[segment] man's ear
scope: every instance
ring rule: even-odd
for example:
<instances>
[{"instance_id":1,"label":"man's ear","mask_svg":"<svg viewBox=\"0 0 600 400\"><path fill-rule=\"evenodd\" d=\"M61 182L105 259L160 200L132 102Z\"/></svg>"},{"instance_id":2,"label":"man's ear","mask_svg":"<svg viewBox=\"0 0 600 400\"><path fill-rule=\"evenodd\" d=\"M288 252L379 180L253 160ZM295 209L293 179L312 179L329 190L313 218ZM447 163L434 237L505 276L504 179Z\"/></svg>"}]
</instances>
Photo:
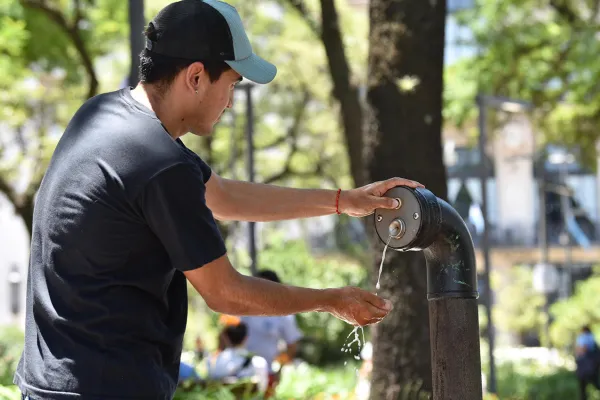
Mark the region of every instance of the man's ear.
<instances>
[{"instance_id":1,"label":"man's ear","mask_svg":"<svg viewBox=\"0 0 600 400\"><path fill-rule=\"evenodd\" d=\"M206 73L203 62L194 62L188 66L186 71L185 78L186 87L197 96L203 97L206 90Z\"/></svg>"}]
</instances>

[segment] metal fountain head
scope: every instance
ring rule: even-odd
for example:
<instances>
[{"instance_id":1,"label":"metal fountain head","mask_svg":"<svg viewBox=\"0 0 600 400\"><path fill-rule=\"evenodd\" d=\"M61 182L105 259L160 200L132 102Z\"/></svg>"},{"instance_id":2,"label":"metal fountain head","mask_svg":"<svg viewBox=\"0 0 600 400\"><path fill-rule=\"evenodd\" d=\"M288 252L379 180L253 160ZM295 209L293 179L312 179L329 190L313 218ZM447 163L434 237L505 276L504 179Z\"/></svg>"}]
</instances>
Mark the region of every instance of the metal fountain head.
<instances>
[{"instance_id":1,"label":"metal fountain head","mask_svg":"<svg viewBox=\"0 0 600 400\"><path fill-rule=\"evenodd\" d=\"M453 207L427 189L399 186L389 190L383 195L398 200L400 206L395 209L377 209L374 214L376 232L382 242L397 251L423 251L427 261L428 287L428 298L433 300L436 296L478 298L474 250L471 236L463 220Z\"/></svg>"}]
</instances>

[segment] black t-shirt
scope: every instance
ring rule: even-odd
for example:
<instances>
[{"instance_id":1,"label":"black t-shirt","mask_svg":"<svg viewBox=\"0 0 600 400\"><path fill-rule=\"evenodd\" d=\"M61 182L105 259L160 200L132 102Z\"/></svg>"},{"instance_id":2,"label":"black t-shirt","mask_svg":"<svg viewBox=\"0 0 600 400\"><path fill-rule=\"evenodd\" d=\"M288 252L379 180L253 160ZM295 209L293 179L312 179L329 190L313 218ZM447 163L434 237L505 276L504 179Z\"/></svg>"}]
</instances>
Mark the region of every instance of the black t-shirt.
<instances>
[{"instance_id":1,"label":"black t-shirt","mask_svg":"<svg viewBox=\"0 0 600 400\"><path fill-rule=\"evenodd\" d=\"M224 255L226 250L213 216L205 202L205 184L211 176L211 169L179 140L173 140L153 112L134 100L128 88L90 98L76 113L58 144L40 187L35 205L27 293L25 348L15 376L15 383L34 400L92 399L171 399L177 384L181 351L187 316L187 286L183 271L195 269Z\"/></svg>"}]
</instances>

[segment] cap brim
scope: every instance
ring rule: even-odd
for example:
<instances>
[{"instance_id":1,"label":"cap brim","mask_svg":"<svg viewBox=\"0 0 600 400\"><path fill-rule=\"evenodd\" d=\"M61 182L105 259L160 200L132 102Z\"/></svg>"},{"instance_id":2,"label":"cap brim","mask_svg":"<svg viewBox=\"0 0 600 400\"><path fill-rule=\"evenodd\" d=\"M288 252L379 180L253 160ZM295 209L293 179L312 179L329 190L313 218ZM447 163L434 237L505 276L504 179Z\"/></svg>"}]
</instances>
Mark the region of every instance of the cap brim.
<instances>
[{"instance_id":1,"label":"cap brim","mask_svg":"<svg viewBox=\"0 0 600 400\"><path fill-rule=\"evenodd\" d=\"M265 84L271 82L275 77L277 73L277 69L276 66L253 53L251 56L242 60L232 61L229 60L225 61L229 66L237 72L244 78L259 84Z\"/></svg>"}]
</instances>

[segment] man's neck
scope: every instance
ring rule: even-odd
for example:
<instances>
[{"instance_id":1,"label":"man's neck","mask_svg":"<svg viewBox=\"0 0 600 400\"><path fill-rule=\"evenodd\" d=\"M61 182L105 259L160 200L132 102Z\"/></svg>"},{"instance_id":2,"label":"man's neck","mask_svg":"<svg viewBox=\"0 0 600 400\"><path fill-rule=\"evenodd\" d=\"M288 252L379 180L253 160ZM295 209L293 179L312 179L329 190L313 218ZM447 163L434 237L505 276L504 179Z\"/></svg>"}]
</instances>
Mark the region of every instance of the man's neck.
<instances>
[{"instance_id":1,"label":"man's neck","mask_svg":"<svg viewBox=\"0 0 600 400\"><path fill-rule=\"evenodd\" d=\"M173 107L174 102L167 100L168 93L162 97L153 86L139 83L136 88L132 90L131 94L133 98L144 106L153 111L171 136L176 139L182 136L186 133L180 122L182 119L178 116L176 111L177 107Z\"/></svg>"}]
</instances>

